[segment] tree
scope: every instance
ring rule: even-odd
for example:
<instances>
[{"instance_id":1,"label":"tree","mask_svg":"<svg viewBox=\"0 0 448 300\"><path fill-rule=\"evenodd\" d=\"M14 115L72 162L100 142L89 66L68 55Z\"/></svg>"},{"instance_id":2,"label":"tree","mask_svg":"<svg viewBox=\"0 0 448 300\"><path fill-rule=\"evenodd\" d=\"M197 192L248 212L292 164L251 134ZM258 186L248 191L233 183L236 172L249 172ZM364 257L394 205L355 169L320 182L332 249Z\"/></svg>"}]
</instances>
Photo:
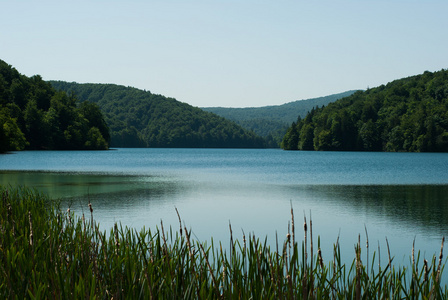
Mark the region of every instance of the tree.
<instances>
[{"instance_id":1,"label":"tree","mask_svg":"<svg viewBox=\"0 0 448 300\"><path fill-rule=\"evenodd\" d=\"M311 149L310 139L314 133L314 150L403 151L418 151L422 152L437 151L447 151L448 121L448 70L442 70L434 73L426 72L424 74L397 80L382 86L362 92L357 92L350 96L331 103L326 107L313 110L301 121L297 123L296 128L301 127L299 134L299 149Z\"/></svg>"},{"instance_id":2,"label":"tree","mask_svg":"<svg viewBox=\"0 0 448 300\"><path fill-rule=\"evenodd\" d=\"M9 112L8 108L0 108L0 153L13 150L13 151L18 150L23 150L27 143L24 135L19 128L16 123L15 119L11 118Z\"/></svg>"}]
</instances>

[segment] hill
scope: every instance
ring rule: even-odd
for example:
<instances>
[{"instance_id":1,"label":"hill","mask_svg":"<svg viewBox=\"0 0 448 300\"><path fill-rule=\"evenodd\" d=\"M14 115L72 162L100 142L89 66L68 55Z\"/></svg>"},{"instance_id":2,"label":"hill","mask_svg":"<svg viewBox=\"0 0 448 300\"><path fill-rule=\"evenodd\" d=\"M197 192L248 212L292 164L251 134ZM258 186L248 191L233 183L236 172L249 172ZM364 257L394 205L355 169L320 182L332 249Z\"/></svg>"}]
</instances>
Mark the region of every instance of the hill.
<instances>
[{"instance_id":1,"label":"hill","mask_svg":"<svg viewBox=\"0 0 448 300\"><path fill-rule=\"evenodd\" d=\"M0 152L28 149L74 149L78 150L93 149L107 149L109 140L109 130L98 107L90 102L78 103L75 97L68 95L64 92L58 92L38 75L28 77L21 74L14 68L0 59Z\"/></svg>"},{"instance_id":2,"label":"hill","mask_svg":"<svg viewBox=\"0 0 448 300\"><path fill-rule=\"evenodd\" d=\"M50 81L56 89L76 94L80 101L90 101L97 104L105 115L105 119L110 129L112 147L181 147L190 148L194 147L215 148L259 148L264 147L264 140L252 132L245 130L235 123L217 115L167 97L134 88L110 84L83 84L58 81Z\"/></svg>"},{"instance_id":3,"label":"hill","mask_svg":"<svg viewBox=\"0 0 448 300\"><path fill-rule=\"evenodd\" d=\"M210 107L201 108L206 111L212 112L225 118L234 121L246 129L254 131L258 135L267 138L271 142L271 146L279 146L282 139L291 123L297 121L298 116L304 117L310 111L317 106L319 107L352 94L356 91L347 91L347 92L316 98L291 102L281 105L260 107L238 108Z\"/></svg>"},{"instance_id":4,"label":"hill","mask_svg":"<svg viewBox=\"0 0 448 300\"><path fill-rule=\"evenodd\" d=\"M352 95L329 104L325 107L314 109L303 118L289 128L282 142L282 148L289 150L333 150L356 151L398 151L421 152L448 152L448 70L443 70L436 72L424 72L423 74L397 80L381 86L363 92L359 91Z\"/></svg>"}]
</instances>

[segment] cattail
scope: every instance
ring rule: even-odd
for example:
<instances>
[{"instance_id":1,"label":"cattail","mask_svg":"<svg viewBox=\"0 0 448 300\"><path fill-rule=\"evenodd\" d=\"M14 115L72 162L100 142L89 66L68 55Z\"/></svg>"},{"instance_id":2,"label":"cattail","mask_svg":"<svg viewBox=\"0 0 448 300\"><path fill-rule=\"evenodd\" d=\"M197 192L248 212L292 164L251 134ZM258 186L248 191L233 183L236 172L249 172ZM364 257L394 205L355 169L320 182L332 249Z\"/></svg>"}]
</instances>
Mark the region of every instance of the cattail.
<instances>
[{"instance_id":1,"label":"cattail","mask_svg":"<svg viewBox=\"0 0 448 300\"><path fill-rule=\"evenodd\" d=\"M445 238L444 236L442 239L441 249L440 252L438 265L437 272L436 282L438 283L440 278L441 268L443 256L443 250Z\"/></svg>"},{"instance_id":2,"label":"cattail","mask_svg":"<svg viewBox=\"0 0 448 300\"><path fill-rule=\"evenodd\" d=\"M88 205L91 215L91 223L92 231L94 226L93 211L92 204L90 203L90 199Z\"/></svg>"},{"instance_id":3,"label":"cattail","mask_svg":"<svg viewBox=\"0 0 448 300\"><path fill-rule=\"evenodd\" d=\"M246 247L246 239L244 231L242 229L243 235L243 251L245 251Z\"/></svg>"},{"instance_id":4,"label":"cattail","mask_svg":"<svg viewBox=\"0 0 448 300\"><path fill-rule=\"evenodd\" d=\"M12 215L12 207L10 203L8 203L7 206L7 214L8 220Z\"/></svg>"},{"instance_id":5,"label":"cattail","mask_svg":"<svg viewBox=\"0 0 448 300\"><path fill-rule=\"evenodd\" d=\"M305 250L305 261L307 261L307 224L306 217L304 214L304 234Z\"/></svg>"},{"instance_id":6,"label":"cattail","mask_svg":"<svg viewBox=\"0 0 448 300\"><path fill-rule=\"evenodd\" d=\"M29 213L29 219L30 229L30 233L29 237L31 239L29 240L30 246L33 246L33 235L32 220L32 216L30 210Z\"/></svg>"},{"instance_id":7,"label":"cattail","mask_svg":"<svg viewBox=\"0 0 448 300\"><path fill-rule=\"evenodd\" d=\"M307 299L308 295L307 274L307 255L308 257L307 248L307 227L306 216L304 213L304 248L305 246L304 260L305 260L303 273L302 284L303 287L302 296L303 299Z\"/></svg>"},{"instance_id":8,"label":"cattail","mask_svg":"<svg viewBox=\"0 0 448 300\"><path fill-rule=\"evenodd\" d=\"M369 240L368 233L366 225L365 225L366 241L367 258L367 277L369 273Z\"/></svg>"},{"instance_id":9,"label":"cattail","mask_svg":"<svg viewBox=\"0 0 448 300\"><path fill-rule=\"evenodd\" d=\"M412 262L414 268L415 266L415 237L413 241L412 252Z\"/></svg>"},{"instance_id":10,"label":"cattail","mask_svg":"<svg viewBox=\"0 0 448 300\"><path fill-rule=\"evenodd\" d=\"M356 250L356 287L355 298L357 299L361 299L361 268L362 264L361 259L361 252L360 239L360 235L358 235L358 243L355 250Z\"/></svg>"},{"instance_id":11,"label":"cattail","mask_svg":"<svg viewBox=\"0 0 448 300\"><path fill-rule=\"evenodd\" d=\"M70 211L71 213L70 208L68 208L67 211L68 216L69 220L69 224L71 224L71 215Z\"/></svg>"},{"instance_id":12,"label":"cattail","mask_svg":"<svg viewBox=\"0 0 448 300\"><path fill-rule=\"evenodd\" d=\"M84 213L83 213L81 218L83 226L83 230L86 231L86 228L85 217Z\"/></svg>"},{"instance_id":13,"label":"cattail","mask_svg":"<svg viewBox=\"0 0 448 300\"><path fill-rule=\"evenodd\" d=\"M234 252L234 248L233 235L232 229L230 221L229 220L229 224L230 238L230 249L231 253L230 255L232 256Z\"/></svg>"},{"instance_id":14,"label":"cattail","mask_svg":"<svg viewBox=\"0 0 448 300\"><path fill-rule=\"evenodd\" d=\"M415 261L415 236L414 238L412 248L412 278L414 282L414 284L417 280L418 266L416 266Z\"/></svg>"},{"instance_id":15,"label":"cattail","mask_svg":"<svg viewBox=\"0 0 448 300\"><path fill-rule=\"evenodd\" d=\"M9 219L12 225L12 236L15 237L15 222L16 221L12 220L12 207L10 203L8 203L7 206L7 215L8 221ZM6 192L7 194L7 191Z\"/></svg>"},{"instance_id":16,"label":"cattail","mask_svg":"<svg viewBox=\"0 0 448 300\"><path fill-rule=\"evenodd\" d=\"M293 244L295 244L295 231L294 218L294 214L292 204L291 202L291 224L292 234Z\"/></svg>"},{"instance_id":17,"label":"cattail","mask_svg":"<svg viewBox=\"0 0 448 300\"><path fill-rule=\"evenodd\" d=\"M191 246L190 239L190 235L187 229L185 227L185 232L187 241L187 245L189 249L189 255L192 260L194 256L194 254Z\"/></svg>"},{"instance_id":18,"label":"cattail","mask_svg":"<svg viewBox=\"0 0 448 300\"><path fill-rule=\"evenodd\" d=\"M321 250L319 247L318 252L318 256L319 264L321 268L322 270L324 266L323 264L323 260L321 252Z\"/></svg>"},{"instance_id":19,"label":"cattail","mask_svg":"<svg viewBox=\"0 0 448 300\"><path fill-rule=\"evenodd\" d=\"M223 262L222 275L222 285L219 287L222 289L224 289L226 280L226 268L224 264L224 260ZM221 294L221 297L223 297L223 294Z\"/></svg>"},{"instance_id":20,"label":"cattail","mask_svg":"<svg viewBox=\"0 0 448 300\"><path fill-rule=\"evenodd\" d=\"M378 240L378 266L381 271L381 257L380 244Z\"/></svg>"},{"instance_id":21,"label":"cattail","mask_svg":"<svg viewBox=\"0 0 448 300\"><path fill-rule=\"evenodd\" d=\"M180 229L180 235L182 238L182 224L180 215L178 211L177 207L175 207L176 212L178 217Z\"/></svg>"},{"instance_id":22,"label":"cattail","mask_svg":"<svg viewBox=\"0 0 448 300\"><path fill-rule=\"evenodd\" d=\"M428 262L425 258L424 263L424 282L427 282L428 280L428 276L429 272L428 267Z\"/></svg>"},{"instance_id":23,"label":"cattail","mask_svg":"<svg viewBox=\"0 0 448 300\"><path fill-rule=\"evenodd\" d=\"M115 245L116 249L115 250L117 255L118 255L118 251L120 246L119 242L118 231L117 223L114 224L114 229Z\"/></svg>"},{"instance_id":24,"label":"cattail","mask_svg":"<svg viewBox=\"0 0 448 300\"><path fill-rule=\"evenodd\" d=\"M223 268L222 275L222 279L223 287L224 287L226 280L226 268L224 258L222 260ZM221 248L221 255L222 253L222 246Z\"/></svg>"}]
</instances>

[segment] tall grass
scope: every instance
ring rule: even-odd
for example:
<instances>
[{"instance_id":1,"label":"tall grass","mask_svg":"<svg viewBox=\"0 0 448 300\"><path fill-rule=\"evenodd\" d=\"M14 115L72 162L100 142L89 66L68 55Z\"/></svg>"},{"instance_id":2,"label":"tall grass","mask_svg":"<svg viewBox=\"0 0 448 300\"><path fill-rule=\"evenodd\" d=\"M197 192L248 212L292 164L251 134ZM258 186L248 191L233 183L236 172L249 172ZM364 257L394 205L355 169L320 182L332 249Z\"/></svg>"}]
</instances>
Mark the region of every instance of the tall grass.
<instances>
[{"instance_id":1,"label":"tall grass","mask_svg":"<svg viewBox=\"0 0 448 300\"><path fill-rule=\"evenodd\" d=\"M266 240L260 240L253 235L245 236L243 231L243 241L234 240L231 226L230 248L227 254L221 243L208 245L192 239L191 232L181 225L177 231L163 229L163 223L154 230L144 228L139 231L116 224L109 232L102 232L94 221L93 206L88 202L90 216L77 217L69 210L61 209L57 203L38 193L27 189L11 189L1 188L0 229L0 298L5 299L151 299L158 298L215 299L219 298L256 299L298 299L319 298L342 299L446 299L448 295L446 286L440 284L444 267L442 242L440 256L428 261L420 261L420 254L412 249L409 268L395 267L389 254L387 266L383 267L378 263L375 251L369 260L369 242L366 246L367 256L366 265L362 261L360 240L354 247L354 259L351 265L342 264L339 242L334 245L332 261L323 262L319 238L316 246L312 243L312 220L304 219L303 241L296 235L293 210L291 209L291 227L285 241L277 241L275 250L269 247Z\"/></svg>"}]
</instances>

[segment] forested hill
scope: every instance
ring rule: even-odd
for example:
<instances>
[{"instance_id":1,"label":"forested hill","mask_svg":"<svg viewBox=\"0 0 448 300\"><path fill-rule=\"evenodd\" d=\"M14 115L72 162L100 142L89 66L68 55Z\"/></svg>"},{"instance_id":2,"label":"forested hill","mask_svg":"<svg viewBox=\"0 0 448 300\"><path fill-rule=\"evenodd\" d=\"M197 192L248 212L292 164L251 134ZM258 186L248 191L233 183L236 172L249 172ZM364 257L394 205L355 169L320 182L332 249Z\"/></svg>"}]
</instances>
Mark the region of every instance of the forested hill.
<instances>
[{"instance_id":1,"label":"forested hill","mask_svg":"<svg viewBox=\"0 0 448 300\"><path fill-rule=\"evenodd\" d=\"M282 142L282 148L289 150L308 150L385 151L434 152L448 152L448 70L443 70L433 73L429 72L395 81L363 92L359 92L330 104L323 108L314 109L301 120L292 124Z\"/></svg>"},{"instance_id":2,"label":"forested hill","mask_svg":"<svg viewBox=\"0 0 448 300\"><path fill-rule=\"evenodd\" d=\"M238 108L210 107L202 108L203 110L212 112L225 118L236 122L246 129L254 131L256 134L266 138L271 141L271 146L279 146L282 139L291 123L297 120L298 116L304 117L311 109L317 106L320 107L329 103L350 95L356 91L348 91L346 92L323 97L291 102L282 105L258 107Z\"/></svg>"},{"instance_id":3,"label":"forested hill","mask_svg":"<svg viewBox=\"0 0 448 300\"><path fill-rule=\"evenodd\" d=\"M232 122L217 115L167 97L138 89L111 84L82 84L57 81L50 81L56 89L76 94L81 101L87 100L98 104L110 129L112 147L176 147L233 148L259 148L264 147L264 139Z\"/></svg>"},{"instance_id":4,"label":"forested hill","mask_svg":"<svg viewBox=\"0 0 448 300\"><path fill-rule=\"evenodd\" d=\"M28 77L21 74L14 68L0 59L0 152L15 150L32 149L71 149L75 150L86 149L107 149L109 140L109 130L97 105L87 102L79 104L74 96L70 96L63 92L58 92L38 75Z\"/></svg>"}]
</instances>

